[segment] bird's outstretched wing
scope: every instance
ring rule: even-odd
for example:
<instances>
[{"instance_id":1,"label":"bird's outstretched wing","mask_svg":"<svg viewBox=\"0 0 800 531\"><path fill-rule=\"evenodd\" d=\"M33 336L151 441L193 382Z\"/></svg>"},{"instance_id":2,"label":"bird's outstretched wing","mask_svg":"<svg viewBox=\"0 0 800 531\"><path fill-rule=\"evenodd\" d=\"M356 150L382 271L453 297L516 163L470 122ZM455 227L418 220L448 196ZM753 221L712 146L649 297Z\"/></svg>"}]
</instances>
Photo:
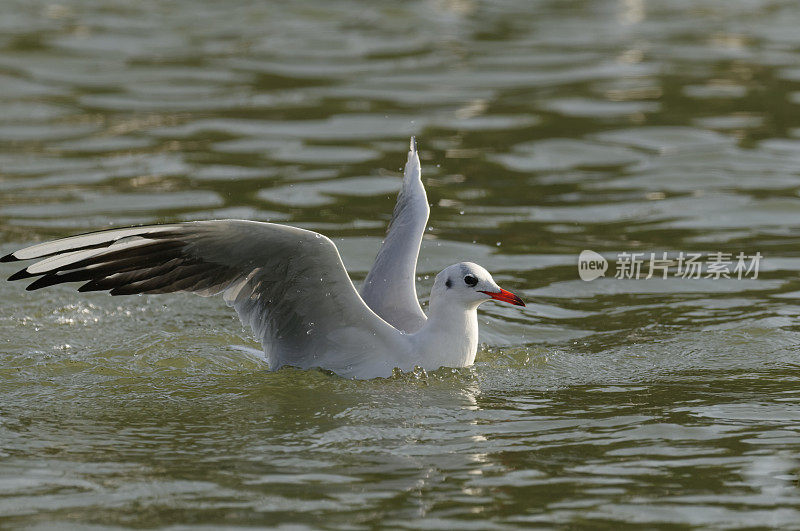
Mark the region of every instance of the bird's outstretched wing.
<instances>
[{"instance_id":1,"label":"bird's outstretched wing","mask_svg":"<svg viewBox=\"0 0 800 531\"><path fill-rule=\"evenodd\" d=\"M424 186L421 180L421 166L414 137L412 137L402 186L388 227L386 236L361 291L362 297L372 310L395 327L406 332L416 332L426 321L426 317L419 304L415 286L415 273L421 243L430 211Z\"/></svg>"},{"instance_id":2,"label":"bird's outstretched wing","mask_svg":"<svg viewBox=\"0 0 800 531\"><path fill-rule=\"evenodd\" d=\"M223 293L226 301L235 308L243 323L250 325L261 341L273 369L284 365L327 368L343 375L369 376L371 364L381 363L371 354L401 349L402 334L380 318L364 303L351 282L333 241L317 233L284 225L238 220L215 220L106 230L35 245L3 257L0 261L39 259L35 263L11 276L9 280L38 277L26 289L33 290L56 284L78 281L84 282L79 291L109 291L113 295L186 291L206 296Z\"/></svg>"}]
</instances>

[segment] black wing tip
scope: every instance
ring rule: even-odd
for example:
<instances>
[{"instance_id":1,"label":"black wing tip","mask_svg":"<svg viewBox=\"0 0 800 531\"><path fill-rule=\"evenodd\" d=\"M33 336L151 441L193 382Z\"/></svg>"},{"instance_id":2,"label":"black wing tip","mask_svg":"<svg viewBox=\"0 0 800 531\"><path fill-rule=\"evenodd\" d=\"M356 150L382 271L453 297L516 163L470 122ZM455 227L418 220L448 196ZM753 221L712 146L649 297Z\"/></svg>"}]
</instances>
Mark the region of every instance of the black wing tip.
<instances>
[{"instance_id":1,"label":"black wing tip","mask_svg":"<svg viewBox=\"0 0 800 531\"><path fill-rule=\"evenodd\" d=\"M102 291L108 289L104 287L98 286L98 282L96 280L92 280L80 286L76 291L81 292Z\"/></svg>"},{"instance_id":2,"label":"black wing tip","mask_svg":"<svg viewBox=\"0 0 800 531\"><path fill-rule=\"evenodd\" d=\"M47 287L52 285L58 283L56 276L46 275L38 278L27 286L25 287L26 291L32 291ZM29 275L32 277L33 275Z\"/></svg>"},{"instance_id":3,"label":"black wing tip","mask_svg":"<svg viewBox=\"0 0 800 531\"><path fill-rule=\"evenodd\" d=\"M23 269L19 271L18 271L6 279L9 281L14 281L27 278L32 278L30 277L36 276L35 275L28 272L27 269Z\"/></svg>"},{"instance_id":4,"label":"black wing tip","mask_svg":"<svg viewBox=\"0 0 800 531\"><path fill-rule=\"evenodd\" d=\"M11 253L4 256L0 257L0 262L10 262L19 261L22 260L14 256L14 253Z\"/></svg>"}]
</instances>

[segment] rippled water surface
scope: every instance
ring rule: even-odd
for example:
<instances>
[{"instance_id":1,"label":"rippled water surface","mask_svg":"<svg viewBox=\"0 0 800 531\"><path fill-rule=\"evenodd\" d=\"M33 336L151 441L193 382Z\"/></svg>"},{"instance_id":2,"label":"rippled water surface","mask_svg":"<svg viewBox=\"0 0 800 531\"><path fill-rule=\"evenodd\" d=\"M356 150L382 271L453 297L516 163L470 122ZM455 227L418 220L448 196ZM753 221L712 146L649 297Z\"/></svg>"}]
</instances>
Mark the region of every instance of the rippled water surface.
<instances>
[{"instance_id":1,"label":"rippled water surface","mask_svg":"<svg viewBox=\"0 0 800 531\"><path fill-rule=\"evenodd\" d=\"M598 525L800 527L800 280L800 11L792 0L710 1L483 1L355 2L4 0L0 11L0 255L33 242L108 226L227 217L285 222L324 232L336 240L355 281L363 281L391 213L410 134L418 135L432 214L420 261L420 296L426 301L432 274L455 261L472 260L492 271L498 282L529 300L527 308L486 304L481 308L482 347L474 368L352 382L320 371L281 370L273 374L252 349L256 344L222 300L183 295L115 298L59 287L28 294L19 283L0 283L0 528L292 526L342 529L389 528L476 529ZM762 253L758 279L614 279L614 258L622 252ZM588 283L578 279L576 255L587 248L613 260L606 277ZM3 263L3 277L17 269Z\"/></svg>"}]
</instances>

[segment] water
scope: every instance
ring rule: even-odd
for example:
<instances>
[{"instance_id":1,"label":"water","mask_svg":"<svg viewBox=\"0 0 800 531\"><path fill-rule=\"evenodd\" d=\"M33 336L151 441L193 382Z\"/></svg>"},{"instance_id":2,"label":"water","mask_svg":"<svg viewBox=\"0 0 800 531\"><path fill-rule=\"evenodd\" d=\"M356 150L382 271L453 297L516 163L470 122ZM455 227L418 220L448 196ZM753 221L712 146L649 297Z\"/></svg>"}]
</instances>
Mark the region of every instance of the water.
<instances>
[{"instance_id":1,"label":"water","mask_svg":"<svg viewBox=\"0 0 800 531\"><path fill-rule=\"evenodd\" d=\"M56 2L6 0L0 8L0 253L40 240L108 226L221 217L273 220L319 230L335 239L356 282L364 278L389 218L410 134L419 138L432 215L419 266L421 298L425 300L435 271L466 258L489 268L499 283L531 302L526 309L487 303L481 310L482 346L474 368L351 382L319 371L269 370L250 350L256 344L221 300L182 295L113 298L60 287L28 294L19 283L0 282L0 528L264 527L475 529L615 525L797 528L800 520L800 329L797 325L800 205L800 14L789 0L658 2L467 1L309 3L68 0ZM612 260L620 252L759 252L764 256L758 280L615 279ZM612 259L606 279L579 281L575 263L584 248Z\"/></svg>"}]
</instances>

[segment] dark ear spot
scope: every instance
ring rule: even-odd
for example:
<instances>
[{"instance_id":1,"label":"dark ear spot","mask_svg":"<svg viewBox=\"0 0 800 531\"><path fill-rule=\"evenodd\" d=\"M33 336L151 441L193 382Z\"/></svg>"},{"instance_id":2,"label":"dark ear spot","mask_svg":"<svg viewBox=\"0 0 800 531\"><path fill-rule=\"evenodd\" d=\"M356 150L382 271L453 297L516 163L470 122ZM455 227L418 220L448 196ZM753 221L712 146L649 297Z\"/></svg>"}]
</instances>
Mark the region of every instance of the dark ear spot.
<instances>
[{"instance_id":1,"label":"dark ear spot","mask_svg":"<svg viewBox=\"0 0 800 531\"><path fill-rule=\"evenodd\" d=\"M446 288L448 288L448 289L452 287L452 283L451 279L448 278L445 284Z\"/></svg>"}]
</instances>

